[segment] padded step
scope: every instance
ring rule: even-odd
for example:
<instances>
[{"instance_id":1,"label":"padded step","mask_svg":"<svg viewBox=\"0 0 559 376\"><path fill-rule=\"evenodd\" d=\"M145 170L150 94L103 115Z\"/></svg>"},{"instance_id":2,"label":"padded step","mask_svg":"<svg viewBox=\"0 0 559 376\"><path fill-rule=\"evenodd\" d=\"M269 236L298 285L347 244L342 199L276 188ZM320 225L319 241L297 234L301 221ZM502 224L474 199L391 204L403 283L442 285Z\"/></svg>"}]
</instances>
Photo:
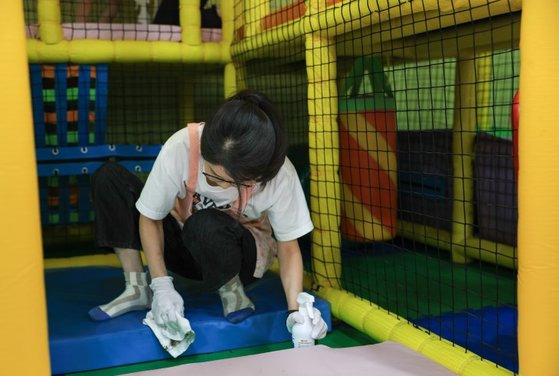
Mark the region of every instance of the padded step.
<instances>
[{"instance_id":1,"label":"padded step","mask_svg":"<svg viewBox=\"0 0 559 376\"><path fill-rule=\"evenodd\" d=\"M90 308L109 301L121 292L123 284L123 273L119 268L99 267L85 267L51 270L45 272L47 299L51 370L53 374L83 371L163 359L171 357L160 345L148 327L141 323L147 311L137 311L103 322L93 322L87 313ZM186 292L196 290L196 285L183 278L175 278L175 286L184 298L186 316L196 334L196 340L182 356L241 348L291 340L291 336L285 328L286 310L286 301L279 277L270 273L247 288L246 292L256 306L256 313L239 324L231 324L224 318L219 296L215 293ZM331 324L329 303L317 297L315 303L330 328Z\"/></svg>"}]
</instances>

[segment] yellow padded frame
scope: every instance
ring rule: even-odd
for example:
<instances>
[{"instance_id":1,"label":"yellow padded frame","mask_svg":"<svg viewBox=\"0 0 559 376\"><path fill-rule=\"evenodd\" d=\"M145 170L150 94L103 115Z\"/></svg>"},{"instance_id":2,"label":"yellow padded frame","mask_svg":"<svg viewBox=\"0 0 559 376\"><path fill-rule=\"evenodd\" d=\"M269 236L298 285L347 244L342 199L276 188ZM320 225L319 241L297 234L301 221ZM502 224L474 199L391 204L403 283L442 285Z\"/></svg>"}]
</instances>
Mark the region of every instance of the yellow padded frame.
<instances>
[{"instance_id":1,"label":"yellow padded frame","mask_svg":"<svg viewBox=\"0 0 559 376\"><path fill-rule=\"evenodd\" d=\"M99 56L87 50L99 46L103 55L116 59L114 51L120 51L123 61L132 61L136 58L151 62L161 58L183 61L182 53L161 48L141 48L141 55L127 45L63 44L57 30L60 21L45 9L41 26L46 32L44 40L24 43L22 7L16 2L7 2L0 13L0 41L11 58L0 61L0 77L6 88L1 92L0 105L6 124L24 124L24 127L5 127L0 152L4 158L2 206L6 213L2 226L1 247L8 251L0 270L0 277L3 287L0 297L17 315L0 321L0 330L8 339L1 347L3 358L0 368L2 373L44 375L50 374L44 292L38 203L29 197L38 197L33 142L29 87L25 58L26 52L32 62L63 61L96 62ZM556 228L559 221L559 181L553 173L559 164L559 133L555 126L559 121L559 113L555 108L559 100L559 50L554 47L559 28L556 16L559 12L559 4L543 0L532 0L524 4L522 19L521 58L521 116L520 159L519 206L519 341L520 375L546 375L559 374L559 363L554 360L559 346L559 322L556 318L556 309L559 305L559 253L555 249L559 243L559 232ZM334 315L380 340L391 338L402 342L462 375L493 375L510 374L487 361L482 361L461 349L430 337L369 302L363 301L336 287L331 281L321 281L319 293L331 302ZM322 53L312 55L312 63L307 62L309 81L316 80L317 74L326 74L325 90L335 90L335 85L329 83L335 76L335 53L325 39L350 28L355 30L366 25L356 21L364 10L387 5L392 1L345 1L326 11L326 27L317 35L305 35L305 44ZM232 54L250 58L244 51L255 51L254 46L264 45L289 35L294 38L303 35L302 31L318 30L321 18L310 12L302 19L245 40L233 49ZM494 2L468 13L477 19L497 14L520 10L520 0ZM330 125L329 135L335 136L334 120L337 114L337 106L321 102L320 97L311 97L310 108L320 108L331 119L323 124L310 124L317 129ZM313 202L314 218L334 219L339 212L328 200ZM328 256L336 262L336 233L328 226L324 237L333 251L322 256L324 262ZM449 3L468 14L466 8L486 2L481 0L456 0ZM228 65L227 92L234 92L236 77L233 66ZM330 157L317 149L313 156L315 165ZM311 187L315 195L324 191L315 174ZM326 139L314 138L315 145L333 145L334 137ZM445 11L432 6L440 1L424 1L429 11ZM327 72L315 72L316 66L329 62ZM306 7L319 9L318 0L309 0ZM224 64L229 64L229 52L223 47ZM49 6L54 0L40 0L40 8ZM282 33L282 28L291 28L292 33ZM33 338L33 346L28 346L28 338ZM319 173L332 174L328 169ZM414 0L408 16L412 15Z\"/></svg>"}]
</instances>

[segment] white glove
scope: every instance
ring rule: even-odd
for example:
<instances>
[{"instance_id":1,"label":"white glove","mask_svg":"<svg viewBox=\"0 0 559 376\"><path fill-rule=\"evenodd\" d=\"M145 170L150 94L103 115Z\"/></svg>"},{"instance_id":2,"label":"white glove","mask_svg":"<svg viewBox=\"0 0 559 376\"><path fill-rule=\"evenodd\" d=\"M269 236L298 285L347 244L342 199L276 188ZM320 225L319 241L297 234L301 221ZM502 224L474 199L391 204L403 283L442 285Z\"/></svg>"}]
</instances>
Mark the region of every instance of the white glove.
<instances>
[{"instance_id":1,"label":"white glove","mask_svg":"<svg viewBox=\"0 0 559 376\"><path fill-rule=\"evenodd\" d=\"M184 317L184 303L182 298L178 292L175 289L172 282L173 278L169 276L153 278L149 287L153 290L152 308L152 313L156 324L167 328L172 331L177 329L179 318Z\"/></svg>"},{"instance_id":2,"label":"white glove","mask_svg":"<svg viewBox=\"0 0 559 376\"><path fill-rule=\"evenodd\" d=\"M312 320L312 324L313 328L311 333L311 337L316 340L317 339L321 339L325 337L328 329L326 322L322 319L320 311L316 308L313 308L313 313L314 317ZM292 329L295 323L304 323L304 318L302 314L298 311L294 311L287 317L286 324L287 330L292 334Z\"/></svg>"}]
</instances>

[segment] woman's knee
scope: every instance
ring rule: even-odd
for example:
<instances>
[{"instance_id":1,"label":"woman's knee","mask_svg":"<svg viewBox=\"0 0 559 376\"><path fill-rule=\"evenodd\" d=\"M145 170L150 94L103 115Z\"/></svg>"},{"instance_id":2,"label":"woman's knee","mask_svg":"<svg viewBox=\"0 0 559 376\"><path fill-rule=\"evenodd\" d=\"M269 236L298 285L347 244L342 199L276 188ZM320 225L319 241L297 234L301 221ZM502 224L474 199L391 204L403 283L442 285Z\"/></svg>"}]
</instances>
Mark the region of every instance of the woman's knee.
<instances>
[{"instance_id":1,"label":"woman's knee","mask_svg":"<svg viewBox=\"0 0 559 376\"><path fill-rule=\"evenodd\" d=\"M209 244L216 244L227 242L232 242L237 243L242 236L243 232L243 228L241 224L229 215L217 209L204 209L192 214L185 223L182 232L183 241L187 244L200 241Z\"/></svg>"},{"instance_id":2,"label":"woman's knee","mask_svg":"<svg viewBox=\"0 0 559 376\"><path fill-rule=\"evenodd\" d=\"M137 196L141 192L142 184L140 180L122 166L115 162L105 162L92 176L91 181L91 195L94 202L108 200L110 202L115 199L124 198L127 200L133 200L134 198L128 196Z\"/></svg>"},{"instance_id":3,"label":"woman's knee","mask_svg":"<svg viewBox=\"0 0 559 376\"><path fill-rule=\"evenodd\" d=\"M110 161L106 162L93 173L91 179L91 186L93 191L98 190L107 184L110 184L122 175L122 171L124 168L115 162Z\"/></svg>"},{"instance_id":4,"label":"woman's knee","mask_svg":"<svg viewBox=\"0 0 559 376\"><path fill-rule=\"evenodd\" d=\"M217 209L205 209L196 212L191 215L185 223L183 229L183 237L198 234L202 234L209 236L215 233L221 233L226 229L234 233L236 228L240 228L240 224L229 215Z\"/></svg>"}]
</instances>

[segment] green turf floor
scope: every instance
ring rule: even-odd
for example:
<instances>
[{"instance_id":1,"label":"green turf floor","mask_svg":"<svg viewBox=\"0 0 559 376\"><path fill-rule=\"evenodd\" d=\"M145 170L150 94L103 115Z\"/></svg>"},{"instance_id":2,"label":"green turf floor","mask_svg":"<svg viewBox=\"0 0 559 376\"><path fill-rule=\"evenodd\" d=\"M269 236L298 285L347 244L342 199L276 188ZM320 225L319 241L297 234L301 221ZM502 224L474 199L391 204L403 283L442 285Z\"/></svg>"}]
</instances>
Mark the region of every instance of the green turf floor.
<instances>
[{"instance_id":1,"label":"green turf floor","mask_svg":"<svg viewBox=\"0 0 559 376\"><path fill-rule=\"evenodd\" d=\"M342 261L342 287L347 290L371 301L390 311L410 320L414 320L426 316L437 316L443 313L480 309L484 307L499 307L505 305L516 306L516 273L509 269L475 261L465 265L453 263L449 260L449 253L417 252L390 245L379 248L344 253Z\"/></svg>"},{"instance_id":2,"label":"green turf floor","mask_svg":"<svg viewBox=\"0 0 559 376\"><path fill-rule=\"evenodd\" d=\"M194 355L182 357L175 359L162 360L130 365L92 371L67 374L74 376L106 376L121 375L129 373L162 368L171 367L183 364L203 362L262 353L279 350L287 349L292 347L292 342L281 342L283 343L271 344L247 348L225 351L215 353ZM335 329L322 340L318 341L319 344L325 345L334 348L348 347L362 345L373 344L376 342L366 335L342 323L338 322L333 325Z\"/></svg>"}]
</instances>

